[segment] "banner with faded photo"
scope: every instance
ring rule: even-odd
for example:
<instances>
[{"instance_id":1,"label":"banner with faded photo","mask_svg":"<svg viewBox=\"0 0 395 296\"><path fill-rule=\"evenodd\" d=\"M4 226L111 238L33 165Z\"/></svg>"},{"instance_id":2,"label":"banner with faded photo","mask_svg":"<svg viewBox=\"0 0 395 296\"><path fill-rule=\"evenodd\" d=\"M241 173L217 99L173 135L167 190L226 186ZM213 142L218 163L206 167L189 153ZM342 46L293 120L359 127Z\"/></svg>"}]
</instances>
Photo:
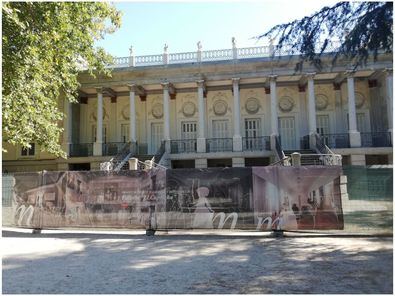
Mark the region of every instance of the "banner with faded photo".
<instances>
[{"instance_id":1,"label":"banner with faded photo","mask_svg":"<svg viewBox=\"0 0 395 296\"><path fill-rule=\"evenodd\" d=\"M254 216L257 229L297 230L306 229L312 230L317 229L343 229L344 226L343 219L340 188L340 183L341 167L333 166L302 166L298 167L282 166L271 166L267 167L253 167L252 171L253 185Z\"/></svg>"},{"instance_id":2,"label":"banner with faded photo","mask_svg":"<svg viewBox=\"0 0 395 296\"><path fill-rule=\"evenodd\" d=\"M341 167L319 166L293 167L273 166L241 168L173 169L164 170L157 168L145 171L87 171L49 172L14 174L13 199L13 221L16 226L33 228L94 227L172 229L253 229L260 230L343 229L343 220L339 178L341 174Z\"/></svg>"},{"instance_id":3,"label":"banner with faded photo","mask_svg":"<svg viewBox=\"0 0 395 296\"><path fill-rule=\"evenodd\" d=\"M15 225L34 228L79 227L113 227L146 228L150 222L150 218L155 211L162 213L165 209L165 188L166 176L163 170L154 169L149 171L123 171L119 172L99 171L92 171L46 172L27 174L14 174L15 179L13 205L14 219Z\"/></svg>"},{"instance_id":4,"label":"banner with faded photo","mask_svg":"<svg viewBox=\"0 0 395 296\"><path fill-rule=\"evenodd\" d=\"M209 168L207 169L185 169L167 170L167 189L166 212L166 228L207 229L216 229L229 228L233 229L254 228L253 206L251 196L252 185L251 182L251 168Z\"/></svg>"}]
</instances>

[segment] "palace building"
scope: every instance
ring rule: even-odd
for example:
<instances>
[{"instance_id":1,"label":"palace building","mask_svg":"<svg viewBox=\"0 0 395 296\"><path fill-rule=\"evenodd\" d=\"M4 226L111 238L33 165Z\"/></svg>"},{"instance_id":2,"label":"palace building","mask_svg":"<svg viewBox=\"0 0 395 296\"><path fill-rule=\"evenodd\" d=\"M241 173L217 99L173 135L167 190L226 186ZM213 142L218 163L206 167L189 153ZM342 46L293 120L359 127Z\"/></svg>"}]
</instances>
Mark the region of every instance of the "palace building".
<instances>
[{"instance_id":1,"label":"palace building","mask_svg":"<svg viewBox=\"0 0 395 296\"><path fill-rule=\"evenodd\" d=\"M199 42L196 52L168 53L166 45L162 54L146 56L134 56L132 50L129 57L115 58L111 77L99 76L95 79L85 71L81 71L78 103L72 104L60 98L59 105L65 114L62 146L68 155L67 159L57 158L34 145L29 149L22 149L3 142L3 147L9 152L3 153L3 169L9 172L51 170L97 170L107 163L111 169L118 169L127 164L128 159L135 157L142 161L156 157L154 161L169 168L191 168L265 166L273 163L296 151L310 156L311 161L322 155L341 155L341 164L348 165L392 164L392 109L393 93L392 54L380 53L375 61L369 60L366 65L351 70L349 61L340 58L334 67L331 63L334 53L329 50L323 57L323 67L319 71L306 64L302 72L294 72L299 55L291 55L285 50L274 56L272 46L238 48L233 40L232 49L203 51Z\"/></svg>"}]
</instances>

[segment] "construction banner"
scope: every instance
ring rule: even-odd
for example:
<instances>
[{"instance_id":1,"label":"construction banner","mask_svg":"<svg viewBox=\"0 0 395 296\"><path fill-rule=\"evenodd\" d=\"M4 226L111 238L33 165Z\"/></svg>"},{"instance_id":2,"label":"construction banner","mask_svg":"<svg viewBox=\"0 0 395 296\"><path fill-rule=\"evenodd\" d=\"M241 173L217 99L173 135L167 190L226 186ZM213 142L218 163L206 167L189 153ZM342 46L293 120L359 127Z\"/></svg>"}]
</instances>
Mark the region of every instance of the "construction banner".
<instances>
[{"instance_id":1,"label":"construction banner","mask_svg":"<svg viewBox=\"0 0 395 296\"><path fill-rule=\"evenodd\" d=\"M296 167L270 166L266 167L240 168L180 169L154 169L146 171L87 171L49 172L14 174L12 199L13 213L13 222L15 226L35 228L81 227L151 228L158 229L251 229L262 230L335 229L343 229L343 220L339 178L341 174L341 167L316 166Z\"/></svg>"}]
</instances>

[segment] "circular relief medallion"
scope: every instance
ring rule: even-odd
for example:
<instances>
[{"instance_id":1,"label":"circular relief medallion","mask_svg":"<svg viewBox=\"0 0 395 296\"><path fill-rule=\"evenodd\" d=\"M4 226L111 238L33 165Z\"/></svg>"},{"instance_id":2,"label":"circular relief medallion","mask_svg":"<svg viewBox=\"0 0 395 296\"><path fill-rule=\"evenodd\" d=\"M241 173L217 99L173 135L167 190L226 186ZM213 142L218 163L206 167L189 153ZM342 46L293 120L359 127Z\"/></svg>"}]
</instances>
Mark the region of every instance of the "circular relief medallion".
<instances>
[{"instance_id":1,"label":"circular relief medallion","mask_svg":"<svg viewBox=\"0 0 395 296\"><path fill-rule=\"evenodd\" d=\"M324 95L320 94L317 94L315 98L316 109L318 110L322 110L326 109L329 103L329 102L328 98Z\"/></svg>"},{"instance_id":2,"label":"circular relief medallion","mask_svg":"<svg viewBox=\"0 0 395 296\"><path fill-rule=\"evenodd\" d=\"M284 112L288 112L292 110L294 106L294 102L293 102L292 98L288 97L284 97L280 99L279 104L279 108Z\"/></svg>"},{"instance_id":3,"label":"circular relief medallion","mask_svg":"<svg viewBox=\"0 0 395 296\"><path fill-rule=\"evenodd\" d=\"M355 96L355 104L356 108L360 108L364 105L365 101L365 97L361 94L360 93L356 93Z\"/></svg>"},{"instance_id":4,"label":"circular relief medallion","mask_svg":"<svg viewBox=\"0 0 395 296\"><path fill-rule=\"evenodd\" d=\"M190 117L194 115L196 111L196 107L194 103L190 102L188 102L184 104L182 111L185 117Z\"/></svg>"},{"instance_id":5,"label":"circular relief medallion","mask_svg":"<svg viewBox=\"0 0 395 296\"><path fill-rule=\"evenodd\" d=\"M248 98L245 104L245 108L247 112L247 113L252 114L256 114L258 111L260 106L258 100L255 98Z\"/></svg>"},{"instance_id":6,"label":"circular relief medallion","mask_svg":"<svg viewBox=\"0 0 395 296\"><path fill-rule=\"evenodd\" d=\"M220 116L225 115L227 111L227 107L228 107L226 102L222 100L219 100L215 102L213 108L215 115L219 115Z\"/></svg>"},{"instance_id":7,"label":"circular relief medallion","mask_svg":"<svg viewBox=\"0 0 395 296\"><path fill-rule=\"evenodd\" d=\"M130 119L130 115L129 112L130 114L129 106L125 106L122 110L121 115L122 113L122 117L124 120L128 120Z\"/></svg>"},{"instance_id":8,"label":"circular relief medallion","mask_svg":"<svg viewBox=\"0 0 395 296\"><path fill-rule=\"evenodd\" d=\"M162 118L163 114L163 105L159 103L156 103L152 108L152 115L157 119L158 119Z\"/></svg>"}]
</instances>

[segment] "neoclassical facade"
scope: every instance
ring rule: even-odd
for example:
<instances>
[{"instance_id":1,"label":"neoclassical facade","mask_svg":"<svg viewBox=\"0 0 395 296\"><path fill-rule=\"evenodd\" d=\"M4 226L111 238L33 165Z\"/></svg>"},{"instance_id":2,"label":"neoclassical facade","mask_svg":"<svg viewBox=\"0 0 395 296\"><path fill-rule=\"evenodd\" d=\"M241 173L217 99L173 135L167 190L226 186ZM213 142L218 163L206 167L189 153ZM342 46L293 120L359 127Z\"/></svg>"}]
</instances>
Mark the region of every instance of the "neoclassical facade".
<instances>
[{"instance_id":1,"label":"neoclassical facade","mask_svg":"<svg viewBox=\"0 0 395 296\"><path fill-rule=\"evenodd\" d=\"M166 47L163 54L148 56L131 56L116 59L113 68L112 77L99 76L94 79L87 73L82 71L79 76L80 86L78 104L71 104L60 97L59 103L66 115L62 144L68 155L68 159L59 159L41 151L37 145L29 151L3 143L8 152L3 154L3 170L14 171L99 169L100 164L113 158L129 145L135 142L133 156L144 159L148 156L155 155L163 142L166 151L164 165L174 168L188 167L245 166L268 165L276 161L276 138L283 151L290 152L316 148L316 134L334 153L341 154L343 164L348 165L392 164L392 103L393 97L392 54L379 54L377 61L369 61L365 66L351 69L347 60L340 60L336 66L331 66L331 52L327 53L323 60L323 68L319 71L308 66L301 72L295 73L295 64L298 57L285 54L279 57L271 57L270 47L238 48L233 43L233 48L225 50L203 51L199 45L196 52L169 54Z\"/></svg>"}]
</instances>

